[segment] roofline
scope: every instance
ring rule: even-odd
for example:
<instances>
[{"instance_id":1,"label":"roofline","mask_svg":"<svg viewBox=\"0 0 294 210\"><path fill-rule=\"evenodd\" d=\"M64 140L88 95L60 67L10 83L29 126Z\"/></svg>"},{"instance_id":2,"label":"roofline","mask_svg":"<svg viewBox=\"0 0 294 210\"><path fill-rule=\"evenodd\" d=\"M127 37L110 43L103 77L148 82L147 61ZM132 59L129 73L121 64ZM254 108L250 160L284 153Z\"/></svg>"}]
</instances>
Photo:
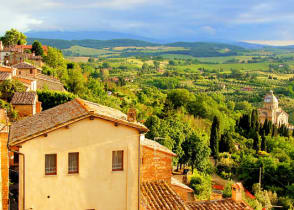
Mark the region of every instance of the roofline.
<instances>
[{"instance_id":1,"label":"roofline","mask_svg":"<svg viewBox=\"0 0 294 210\"><path fill-rule=\"evenodd\" d=\"M51 132L58 129L63 127L67 125L69 125L84 119L87 117L92 116L88 114L82 116L66 122L53 127L42 131L23 138L17 139L15 141L11 142L10 138L9 141L9 146L15 146L21 144L34 138L36 138L40 136L45 134L46 133Z\"/></svg>"},{"instance_id":2,"label":"roofline","mask_svg":"<svg viewBox=\"0 0 294 210\"><path fill-rule=\"evenodd\" d=\"M176 157L177 155L175 153L171 152L164 151L160 149L156 149L156 150L160 152L164 153L168 155ZM150 149L155 150L155 149L154 147L148 145L144 145L140 144L144 147L146 147Z\"/></svg>"},{"instance_id":3,"label":"roofline","mask_svg":"<svg viewBox=\"0 0 294 210\"><path fill-rule=\"evenodd\" d=\"M149 131L148 129L142 126L139 126L135 124L131 124L120 120L112 119L114 118L109 118L105 116L101 116L96 114L91 114L87 109L88 113L84 115L74 119L61 124L57 125L53 127L42 131L23 138L17 139L15 141L11 142L10 138L9 141L9 145L11 146L15 146L23 143L32 139L40 136L45 134L46 133L51 132L58 129L63 127L67 125L69 125L84 119L88 117L92 116L109 121L116 122L123 125L137 129L141 132L145 132ZM84 105L83 108L85 108Z\"/></svg>"}]
</instances>

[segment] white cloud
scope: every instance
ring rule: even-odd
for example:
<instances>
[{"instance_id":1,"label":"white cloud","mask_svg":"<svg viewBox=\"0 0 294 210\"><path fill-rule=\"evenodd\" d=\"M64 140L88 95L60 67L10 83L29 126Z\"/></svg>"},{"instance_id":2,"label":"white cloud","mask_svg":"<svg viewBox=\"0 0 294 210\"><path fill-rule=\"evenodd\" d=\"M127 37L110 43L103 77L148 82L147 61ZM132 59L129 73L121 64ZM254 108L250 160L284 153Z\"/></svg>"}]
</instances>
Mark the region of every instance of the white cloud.
<instances>
[{"instance_id":1,"label":"white cloud","mask_svg":"<svg viewBox=\"0 0 294 210\"><path fill-rule=\"evenodd\" d=\"M30 30L32 27L40 25L44 22L41 17L34 16L35 13L46 9L50 9L55 8L61 4L59 3L47 0L14 0L10 1L4 0L0 0L1 9L0 16L0 34L3 34L7 30L12 29L10 28L15 28L23 32Z\"/></svg>"}]
</instances>

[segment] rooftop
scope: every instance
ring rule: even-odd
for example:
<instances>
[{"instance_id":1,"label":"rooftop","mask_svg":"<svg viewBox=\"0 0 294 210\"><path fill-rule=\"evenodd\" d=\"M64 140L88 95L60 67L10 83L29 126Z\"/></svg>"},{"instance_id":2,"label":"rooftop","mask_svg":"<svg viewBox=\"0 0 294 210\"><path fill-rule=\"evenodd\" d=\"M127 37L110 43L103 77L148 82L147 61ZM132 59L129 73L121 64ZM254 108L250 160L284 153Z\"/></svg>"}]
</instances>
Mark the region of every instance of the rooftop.
<instances>
[{"instance_id":1,"label":"rooftop","mask_svg":"<svg viewBox=\"0 0 294 210\"><path fill-rule=\"evenodd\" d=\"M174 153L166 147L153 140L152 140L145 138L140 140L140 144L143 146L156 150L169 154L173 156L176 156L176 154Z\"/></svg>"},{"instance_id":2,"label":"rooftop","mask_svg":"<svg viewBox=\"0 0 294 210\"><path fill-rule=\"evenodd\" d=\"M155 182L145 182L141 183L140 187L141 195L140 201L143 206L148 210L189 210L182 199L174 192L166 182L162 181L157 181Z\"/></svg>"},{"instance_id":3,"label":"rooftop","mask_svg":"<svg viewBox=\"0 0 294 210\"><path fill-rule=\"evenodd\" d=\"M171 183L172 185L177 186L190 191L193 192L193 189L192 189L186 185L182 183L178 180L177 179L172 177L171 179Z\"/></svg>"},{"instance_id":4,"label":"rooftop","mask_svg":"<svg viewBox=\"0 0 294 210\"><path fill-rule=\"evenodd\" d=\"M7 72L1 72L0 70L0 81L3 81L9 79L11 77L11 73Z\"/></svg>"},{"instance_id":5,"label":"rooftop","mask_svg":"<svg viewBox=\"0 0 294 210\"><path fill-rule=\"evenodd\" d=\"M187 205L191 210L226 210L224 209L231 210L250 210L252 209L249 205L242 201L241 202L237 202L230 198L226 199L218 200L199 202L188 202Z\"/></svg>"},{"instance_id":6,"label":"rooftop","mask_svg":"<svg viewBox=\"0 0 294 210\"><path fill-rule=\"evenodd\" d=\"M19 69L33 69L37 68L33 65L29 63L25 62L21 62L21 63L16 64L11 67L13 67Z\"/></svg>"},{"instance_id":7,"label":"rooftop","mask_svg":"<svg viewBox=\"0 0 294 210\"><path fill-rule=\"evenodd\" d=\"M36 92L16 92L16 94L15 92L11 101L11 104L16 105L30 105L34 104L35 101L37 96Z\"/></svg>"},{"instance_id":8,"label":"rooftop","mask_svg":"<svg viewBox=\"0 0 294 210\"><path fill-rule=\"evenodd\" d=\"M149 131L146 127L140 123L127 121L127 116L123 113L121 111L80 99L75 99L71 101L63 104L62 104L29 117L27 117L12 124L10 130L9 144L14 144L18 143L25 139L30 139L56 129L67 124L69 124L79 119L83 119L90 116L93 116L126 125L137 129L144 132Z\"/></svg>"}]
</instances>

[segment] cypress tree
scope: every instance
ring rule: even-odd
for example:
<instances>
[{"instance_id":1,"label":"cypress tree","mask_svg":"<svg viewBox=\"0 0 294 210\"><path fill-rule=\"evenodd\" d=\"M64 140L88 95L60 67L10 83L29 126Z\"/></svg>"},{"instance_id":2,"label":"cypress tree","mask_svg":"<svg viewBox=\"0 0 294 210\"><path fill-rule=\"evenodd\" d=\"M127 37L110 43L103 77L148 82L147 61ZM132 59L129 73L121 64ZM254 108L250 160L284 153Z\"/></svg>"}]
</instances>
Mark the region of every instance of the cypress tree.
<instances>
[{"instance_id":1,"label":"cypress tree","mask_svg":"<svg viewBox=\"0 0 294 210\"><path fill-rule=\"evenodd\" d=\"M260 137L257 131L256 130L253 140L254 140L253 145L253 149L255 149L257 153L260 149Z\"/></svg>"},{"instance_id":2,"label":"cypress tree","mask_svg":"<svg viewBox=\"0 0 294 210\"><path fill-rule=\"evenodd\" d=\"M278 134L278 129L275 124L273 124L272 129L272 137L276 137Z\"/></svg>"},{"instance_id":3,"label":"cypress tree","mask_svg":"<svg viewBox=\"0 0 294 210\"><path fill-rule=\"evenodd\" d=\"M210 141L211 155L216 159L218 157L219 149L220 131L220 123L219 119L215 116L213 120L212 126L211 128Z\"/></svg>"},{"instance_id":4,"label":"cypress tree","mask_svg":"<svg viewBox=\"0 0 294 210\"><path fill-rule=\"evenodd\" d=\"M263 133L261 137L261 149L262 151L266 151L266 142L265 131L263 131Z\"/></svg>"}]
</instances>

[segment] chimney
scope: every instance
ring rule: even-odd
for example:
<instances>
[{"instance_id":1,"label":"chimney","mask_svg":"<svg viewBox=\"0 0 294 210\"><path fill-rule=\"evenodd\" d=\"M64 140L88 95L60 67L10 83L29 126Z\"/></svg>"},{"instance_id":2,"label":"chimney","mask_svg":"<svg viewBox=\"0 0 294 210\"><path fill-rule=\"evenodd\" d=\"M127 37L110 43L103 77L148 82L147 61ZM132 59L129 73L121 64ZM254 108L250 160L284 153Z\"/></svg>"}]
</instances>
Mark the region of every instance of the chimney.
<instances>
[{"instance_id":1,"label":"chimney","mask_svg":"<svg viewBox=\"0 0 294 210\"><path fill-rule=\"evenodd\" d=\"M232 199L237 202L241 202L242 201L242 197L243 189L242 183L239 182L232 185Z\"/></svg>"},{"instance_id":2,"label":"chimney","mask_svg":"<svg viewBox=\"0 0 294 210\"><path fill-rule=\"evenodd\" d=\"M0 138L1 144L0 142L1 166L0 174L1 176L2 182L0 185L0 192L2 195L2 205L2 209L4 210L8 210L9 196L9 160L7 142L8 144L8 125L7 127L8 120L7 116L6 111L5 109L0 109L0 126L1 124L0 133Z\"/></svg>"},{"instance_id":3,"label":"chimney","mask_svg":"<svg viewBox=\"0 0 294 210\"><path fill-rule=\"evenodd\" d=\"M136 122L136 109L132 108L130 108L127 115L127 120L130 122Z\"/></svg>"}]
</instances>

